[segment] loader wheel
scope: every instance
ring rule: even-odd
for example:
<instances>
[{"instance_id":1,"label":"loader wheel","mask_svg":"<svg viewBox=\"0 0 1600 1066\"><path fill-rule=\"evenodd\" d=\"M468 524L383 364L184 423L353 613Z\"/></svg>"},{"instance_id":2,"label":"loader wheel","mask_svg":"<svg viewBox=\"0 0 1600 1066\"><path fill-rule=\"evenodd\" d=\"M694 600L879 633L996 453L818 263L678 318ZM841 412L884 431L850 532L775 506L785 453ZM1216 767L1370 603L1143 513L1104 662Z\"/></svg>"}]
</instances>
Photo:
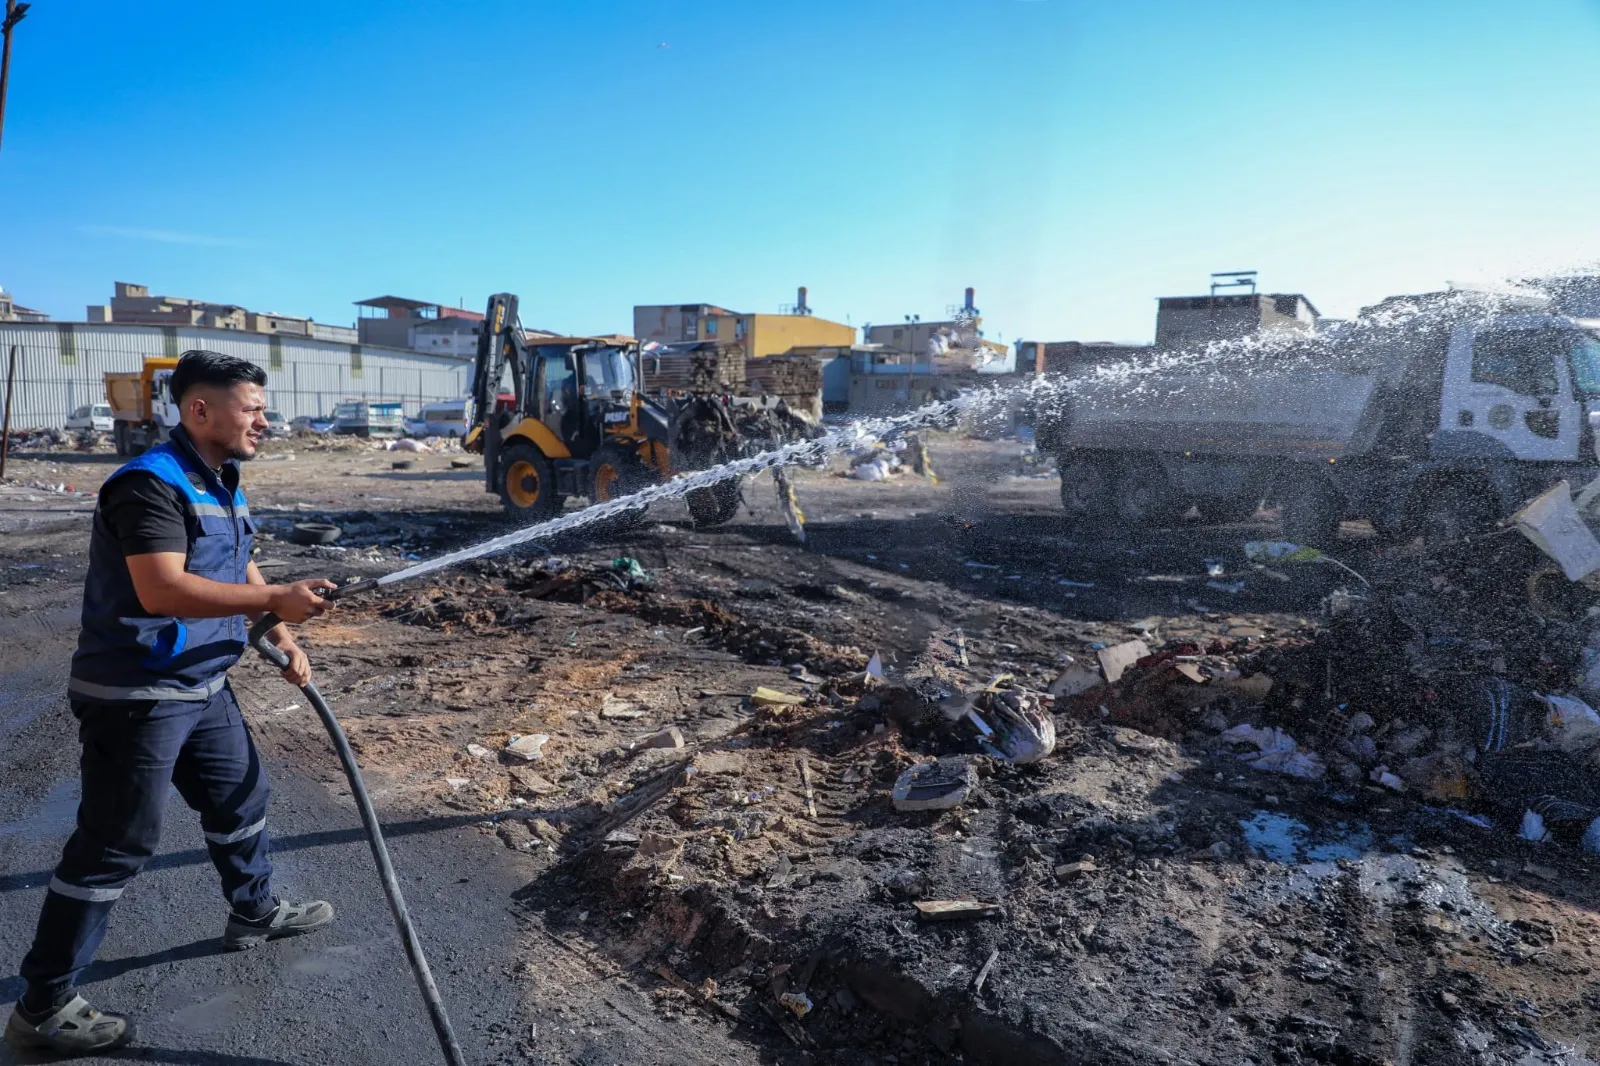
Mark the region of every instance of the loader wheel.
<instances>
[{"instance_id":1,"label":"loader wheel","mask_svg":"<svg viewBox=\"0 0 1600 1066\"><path fill-rule=\"evenodd\" d=\"M616 445L607 444L598 449L590 462L591 485L589 493L591 504L607 503L633 494L653 484L655 479L637 456ZM596 527L618 533L636 527L644 521L648 509L647 505L620 511L600 521Z\"/></svg>"},{"instance_id":2,"label":"loader wheel","mask_svg":"<svg viewBox=\"0 0 1600 1066\"><path fill-rule=\"evenodd\" d=\"M524 442L516 442L505 446L501 459L500 497L507 514L527 522L545 521L559 513L565 500L555 492L554 473L549 461L534 445Z\"/></svg>"},{"instance_id":3,"label":"loader wheel","mask_svg":"<svg viewBox=\"0 0 1600 1066\"><path fill-rule=\"evenodd\" d=\"M1069 519L1082 522L1106 519L1111 510L1111 481L1106 464L1102 461L1086 455L1064 456L1058 460L1062 503Z\"/></svg>"},{"instance_id":4,"label":"loader wheel","mask_svg":"<svg viewBox=\"0 0 1600 1066\"><path fill-rule=\"evenodd\" d=\"M717 483L708 488L694 490L687 495L686 502L696 528L707 528L724 524L729 521L737 514L739 505L742 500L741 478L734 477Z\"/></svg>"}]
</instances>

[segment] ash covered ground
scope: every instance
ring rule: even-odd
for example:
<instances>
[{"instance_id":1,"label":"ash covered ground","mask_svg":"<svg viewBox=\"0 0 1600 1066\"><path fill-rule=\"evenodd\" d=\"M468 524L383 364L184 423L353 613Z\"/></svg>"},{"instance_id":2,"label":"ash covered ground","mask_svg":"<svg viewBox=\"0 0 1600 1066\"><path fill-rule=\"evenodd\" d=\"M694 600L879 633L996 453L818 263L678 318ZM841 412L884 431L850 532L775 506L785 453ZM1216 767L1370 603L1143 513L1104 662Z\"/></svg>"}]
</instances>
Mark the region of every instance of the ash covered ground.
<instances>
[{"instance_id":1,"label":"ash covered ground","mask_svg":"<svg viewBox=\"0 0 1600 1066\"><path fill-rule=\"evenodd\" d=\"M494 1039L505 1061L921 1063L1583 1063L1600 1032L1600 862L1580 841L1596 797L1592 748L1540 695L1583 695L1593 626L1583 594L1536 576L1540 560L1514 533L1438 550L1379 544L1365 526L1346 526L1332 564L1250 564L1242 545L1278 536L1270 512L1235 526L1190 522L1165 530L1068 527L1054 478L1024 462L1025 444L945 438L931 446L939 484L911 474L859 483L835 468L798 475L811 542L790 540L768 481L747 483L748 508L727 527L703 531L666 506L640 528L478 562L340 609L300 633L387 816L481 814L458 832L499 839L527 868L513 899L525 938L515 972L529 1015ZM247 491L267 531L258 557L270 579L377 574L502 530L478 471L453 454L407 456L289 442L247 469ZM0 602L21 610L44 590L81 579L91 489L116 465L110 456L18 455L0 507ZM247 660L235 680L267 755L344 788L320 728L269 669ZM984 752L960 709L988 707L1001 691L1024 695L1054 726L1054 751L1027 766ZM964 800L947 810L897 810L891 790L908 768L938 758L970 775ZM345 531L333 546L301 547L283 538L305 519L330 519ZM1550 839L1518 835L1531 809ZM451 919L414 902L419 926ZM918 905L965 904L934 921Z\"/></svg>"}]
</instances>

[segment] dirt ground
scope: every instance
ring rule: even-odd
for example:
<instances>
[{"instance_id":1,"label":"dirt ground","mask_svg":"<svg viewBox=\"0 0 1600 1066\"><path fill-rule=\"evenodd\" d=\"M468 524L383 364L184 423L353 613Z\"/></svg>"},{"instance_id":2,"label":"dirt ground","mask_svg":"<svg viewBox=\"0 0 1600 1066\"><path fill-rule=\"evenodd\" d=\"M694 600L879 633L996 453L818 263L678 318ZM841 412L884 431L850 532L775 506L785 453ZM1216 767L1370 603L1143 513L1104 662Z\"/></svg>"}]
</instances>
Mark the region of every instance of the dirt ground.
<instances>
[{"instance_id":1,"label":"dirt ground","mask_svg":"<svg viewBox=\"0 0 1600 1066\"><path fill-rule=\"evenodd\" d=\"M571 1021L517 1038L529 1062L619 1062L584 1031L586 1015L620 983L649 994L655 1013L634 1023L703 1033L706 1061L732 1061L714 1047L742 1047L752 1063L1580 1064L1600 1044L1600 866L1552 816L1556 840L1519 839L1520 814L1548 791L1578 805L1600 805L1581 766L1536 741L1479 751L1486 678L1519 693L1571 691L1589 637L1582 603L1528 605L1529 554L1505 537L1430 555L1347 525L1336 557L1361 577L1328 565L1249 566L1242 544L1278 535L1269 514L1242 524L1135 531L1067 526L1054 479L1023 463L1024 443L946 438L931 447L940 480L849 481L840 466L798 474L810 543L791 540L767 480L746 483L747 509L723 529L695 530L680 505L659 506L640 529L540 545L349 602L298 633L387 815L467 812L526 859L527 882L512 901L527 927L526 996ZM282 442L246 470L246 490L264 530L257 558L270 580L375 575L502 531L498 506L460 454L410 455ZM110 455L14 454L0 493L0 611L23 607L38 586L80 581L93 490L116 464ZM1042 699L1058 737L1051 755L1023 766L983 753L949 698L983 691L997 675ZM248 658L249 715L264 749L345 788L318 724L263 664ZM964 803L943 811L897 811L890 793L902 771L934 757L966 764L974 783ZM1230 727L1281 727L1318 773L1274 773ZM1140 638L1147 653L1115 684L1103 681L1099 651ZM299 547L285 539L293 522L317 519L345 529L333 546ZM915 904L952 899L993 905L942 921L924 920ZM532 761L505 750L514 737L548 737Z\"/></svg>"}]
</instances>

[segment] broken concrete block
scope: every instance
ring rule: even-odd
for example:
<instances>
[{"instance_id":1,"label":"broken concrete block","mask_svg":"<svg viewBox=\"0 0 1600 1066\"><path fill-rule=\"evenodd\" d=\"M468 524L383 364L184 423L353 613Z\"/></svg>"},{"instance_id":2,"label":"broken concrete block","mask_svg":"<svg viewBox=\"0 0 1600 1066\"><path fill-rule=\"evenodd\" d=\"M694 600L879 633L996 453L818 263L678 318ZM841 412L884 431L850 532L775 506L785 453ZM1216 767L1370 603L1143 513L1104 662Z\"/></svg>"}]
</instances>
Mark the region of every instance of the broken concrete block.
<instances>
[{"instance_id":1,"label":"broken concrete block","mask_svg":"<svg viewBox=\"0 0 1600 1066\"><path fill-rule=\"evenodd\" d=\"M1106 680L1111 683L1116 683L1133 664L1150 655L1150 649L1144 641L1137 639L1099 650L1098 658Z\"/></svg>"},{"instance_id":2,"label":"broken concrete block","mask_svg":"<svg viewBox=\"0 0 1600 1066\"><path fill-rule=\"evenodd\" d=\"M1074 862L1058 865L1054 872L1058 881L1065 882L1084 874L1095 872L1099 869L1091 859L1084 859Z\"/></svg>"},{"instance_id":3,"label":"broken concrete block","mask_svg":"<svg viewBox=\"0 0 1600 1066\"><path fill-rule=\"evenodd\" d=\"M681 749L685 744L685 740L680 730L676 727L670 727L640 741L634 746L638 749Z\"/></svg>"},{"instance_id":4,"label":"broken concrete block","mask_svg":"<svg viewBox=\"0 0 1600 1066\"><path fill-rule=\"evenodd\" d=\"M758 706L791 706L805 703L805 697L788 694L763 686L758 686L751 695L750 700Z\"/></svg>"}]
</instances>

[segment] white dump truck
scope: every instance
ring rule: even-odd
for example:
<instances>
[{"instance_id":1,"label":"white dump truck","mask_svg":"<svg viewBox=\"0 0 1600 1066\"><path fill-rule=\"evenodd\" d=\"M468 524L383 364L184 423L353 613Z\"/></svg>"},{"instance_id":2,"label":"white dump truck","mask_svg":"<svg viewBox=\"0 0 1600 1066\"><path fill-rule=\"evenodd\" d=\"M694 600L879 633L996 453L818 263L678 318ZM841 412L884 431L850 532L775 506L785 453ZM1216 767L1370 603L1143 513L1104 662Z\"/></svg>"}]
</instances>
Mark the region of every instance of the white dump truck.
<instances>
[{"instance_id":1,"label":"white dump truck","mask_svg":"<svg viewBox=\"0 0 1600 1066\"><path fill-rule=\"evenodd\" d=\"M1148 525L1173 520L1193 506L1212 521L1239 521L1254 513L1263 501L1281 506L1286 539L1325 546L1344 519L1367 518L1381 535L1448 540L1487 528L1560 479L1584 484L1600 472L1595 439L1600 420L1600 322L1551 313L1549 306L1449 293L1419 298L1405 314L1372 316L1325 335L1205 356L1156 354L1122 365L1085 371L1039 393L1038 441L1059 463L1063 503L1072 518Z\"/></svg>"}]
</instances>

